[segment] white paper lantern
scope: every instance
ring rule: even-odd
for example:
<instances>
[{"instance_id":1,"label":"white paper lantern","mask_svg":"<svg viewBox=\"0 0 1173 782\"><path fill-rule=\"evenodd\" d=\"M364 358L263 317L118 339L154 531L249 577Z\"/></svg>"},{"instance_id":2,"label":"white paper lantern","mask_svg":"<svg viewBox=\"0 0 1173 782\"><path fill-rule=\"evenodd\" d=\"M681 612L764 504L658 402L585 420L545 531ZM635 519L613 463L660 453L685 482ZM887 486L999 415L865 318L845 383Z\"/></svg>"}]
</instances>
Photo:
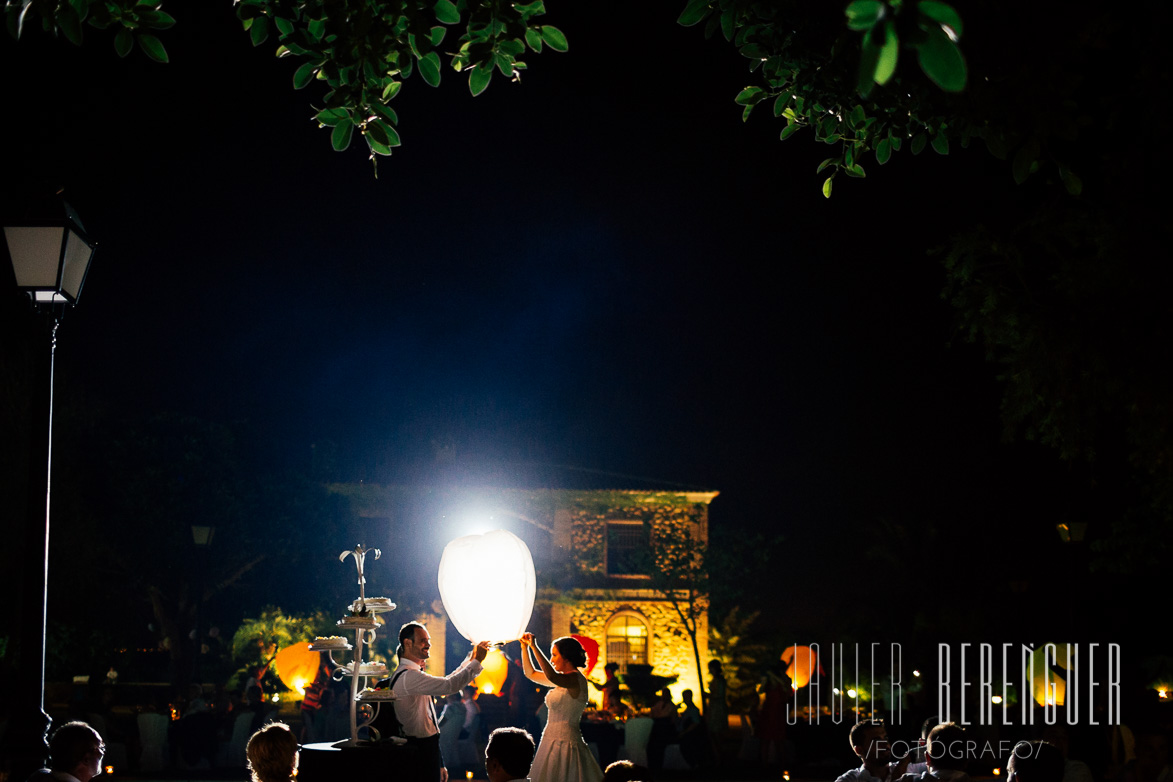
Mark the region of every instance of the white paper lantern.
<instances>
[{"instance_id":1,"label":"white paper lantern","mask_svg":"<svg viewBox=\"0 0 1173 782\"><path fill-rule=\"evenodd\" d=\"M438 578L440 594L446 611L457 631L469 641L507 642L519 638L525 631L531 617L536 591L535 569L529 549L521 539L506 530L496 530L482 535L471 535L454 540L447 545L440 561Z\"/></svg>"}]
</instances>

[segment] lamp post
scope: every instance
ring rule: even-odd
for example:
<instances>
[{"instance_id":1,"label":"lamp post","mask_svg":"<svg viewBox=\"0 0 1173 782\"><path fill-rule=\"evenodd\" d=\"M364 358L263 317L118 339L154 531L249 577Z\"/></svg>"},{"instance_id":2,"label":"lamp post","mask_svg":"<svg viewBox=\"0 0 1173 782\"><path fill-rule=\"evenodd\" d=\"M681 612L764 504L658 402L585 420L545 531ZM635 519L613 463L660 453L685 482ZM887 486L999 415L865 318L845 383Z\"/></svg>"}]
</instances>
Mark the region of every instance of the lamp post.
<instances>
[{"instance_id":1,"label":"lamp post","mask_svg":"<svg viewBox=\"0 0 1173 782\"><path fill-rule=\"evenodd\" d=\"M36 312L38 345L34 351L31 389L29 486L26 511L24 573L20 611L20 677L12 714L12 778L22 779L44 764L49 752L46 737L51 722L44 710L45 637L49 541L49 523L54 361L57 328L66 309L77 303L96 245L87 236L74 210L62 199L55 199L55 207L49 215L5 221L3 231L18 289L26 295Z\"/></svg>"},{"instance_id":2,"label":"lamp post","mask_svg":"<svg viewBox=\"0 0 1173 782\"><path fill-rule=\"evenodd\" d=\"M216 527L203 525L191 525L191 530L193 542L198 551L196 562L195 594L193 598L194 604L194 628L192 670L193 682L200 683L200 661L203 646L200 631L205 584L205 572L208 562L208 550L212 543Z\"/></svg>"}]
</instances>

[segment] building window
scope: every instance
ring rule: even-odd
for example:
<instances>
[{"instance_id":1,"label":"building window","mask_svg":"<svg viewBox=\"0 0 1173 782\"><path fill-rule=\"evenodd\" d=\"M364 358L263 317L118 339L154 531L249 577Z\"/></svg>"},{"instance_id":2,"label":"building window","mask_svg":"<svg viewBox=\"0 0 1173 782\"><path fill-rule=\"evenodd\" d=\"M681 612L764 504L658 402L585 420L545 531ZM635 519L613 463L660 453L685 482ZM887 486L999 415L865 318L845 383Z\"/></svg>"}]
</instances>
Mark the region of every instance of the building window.
<instances>
[{"instance_id":1,"label":"building window","mask_svg":"<svg viewBox=\"0 0 1173 782\"><path fill-rule=\"evenodd\" d=\"M607 626L606 635L606 658L608 662L615 662L619 664L619 673L626 674L629 664L649 664L649 629L647 623L639 616L633 613L624 613L614 617Z\"/></svg>"},{"instance_id":2,"label":"building window","mask_svg":"<svg viewBox=\"0 0 1173 782\"><path fill-rule=\"evenodd\" d=\"M613 521L607 523L606 552L606 571L609 576L648 578L650 549L647 524L636 521Z\"/></svg>"}]
</instances>

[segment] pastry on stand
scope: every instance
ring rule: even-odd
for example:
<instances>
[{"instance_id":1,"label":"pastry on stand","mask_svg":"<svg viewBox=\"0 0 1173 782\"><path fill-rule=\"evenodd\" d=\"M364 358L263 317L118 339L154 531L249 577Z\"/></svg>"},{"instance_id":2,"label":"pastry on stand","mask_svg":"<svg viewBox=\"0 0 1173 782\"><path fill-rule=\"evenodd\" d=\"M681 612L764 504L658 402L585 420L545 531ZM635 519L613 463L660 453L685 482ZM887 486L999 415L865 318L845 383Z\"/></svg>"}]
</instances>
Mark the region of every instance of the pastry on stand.
<instances>
[{"instance_id":1,"label":"pastry on stand","mask_svg":"<svg viewBox=\"0 0 1173 782\"><path fill-rule=\"evenodd\" d=\"M410 754L401 737L381 737L371 725L384 705L396 698L389 688L377 688L376 683L390 674L386 663L364 660L363 649L375 640L379 623L375 615L396 609L396 604L386 597L366 597L364 567L367 554L372 554L377 561L381 551L360 546L340 554L339 561L354 556L358 574L359 597L348 606L349 614L336 622L339 630L353 633L354 641L343 635L314 638L310 650L329 654L336 680L351 677L351 695L349 700L350 738L338 742L303 745L298 774L298 782L332 782L349 777L365 777L410 776ZM351 662L335 661L334 653L354 650ZM365 727L370 738L360 739L359 733ZM359 709L365 712L360 720Z\"/></svg>"}]
</instances>

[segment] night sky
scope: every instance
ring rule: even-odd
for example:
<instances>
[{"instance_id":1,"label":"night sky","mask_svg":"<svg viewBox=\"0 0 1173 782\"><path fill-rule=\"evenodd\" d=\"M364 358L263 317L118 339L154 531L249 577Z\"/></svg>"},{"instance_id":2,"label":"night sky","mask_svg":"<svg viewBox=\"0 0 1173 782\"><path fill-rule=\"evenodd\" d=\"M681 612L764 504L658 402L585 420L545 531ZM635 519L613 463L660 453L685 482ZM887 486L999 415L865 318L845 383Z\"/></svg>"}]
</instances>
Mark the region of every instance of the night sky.
<instances>
[{"instance_id":1,"label":"night sky","mask_svg":"<svg viewBox=\"0 0 1173 782\"><path fill-rule=\"evenodd\" d=\"M310 118L321 91L291 89L292 64L272 58L273 42L254 50L226 2L176 4L177 26L163 35L172 63L116 58L108 36L88 28L83 49L44 39L0 43L8 118L3 133L10 203L21 182L60 184L100 245L81 302L59 331L58 380L73 398L118 411L178 410L214 420L245 421L276 460L301 469L326 442L338 452L339 479L384 482L425 475L440 451L473 473L484 465L565 465L613 474L616 489L630 480L716 489L714 529L783 535L789 576L763 592L793 606L785 621L804 629L862 587L885 577L858 547L875 543L861 532L886 519L912 530L900 584L876 603L904 609L917 599L916 580L960 571L1000 585L1015 572L1006 543L1059 551L1054 526L1088 498L1077 489L1083 477L1038 445L1002 442L996 369L958 335L943 289L941 258L928 252L993 208L1015 208L1010 170L980 150L898 155L884 168L869 164L867 180L837 180L833 199L823 199L815 168L826 152L805 133L782 143L767 109L744 124L733 98L751 79L733 46L677 25L675 4L624 4L624 23L604 24L594 3L552 3L548 20L568 34L570 52L533 55L519 85L495 77L487 92L473 100L464 81L447 69L438 90L413 77L396 100L403 145L373 173L360 141L339 155ZM932 546L915 543L926 524L941 532Z\"/></svg>"}]
</instances>

